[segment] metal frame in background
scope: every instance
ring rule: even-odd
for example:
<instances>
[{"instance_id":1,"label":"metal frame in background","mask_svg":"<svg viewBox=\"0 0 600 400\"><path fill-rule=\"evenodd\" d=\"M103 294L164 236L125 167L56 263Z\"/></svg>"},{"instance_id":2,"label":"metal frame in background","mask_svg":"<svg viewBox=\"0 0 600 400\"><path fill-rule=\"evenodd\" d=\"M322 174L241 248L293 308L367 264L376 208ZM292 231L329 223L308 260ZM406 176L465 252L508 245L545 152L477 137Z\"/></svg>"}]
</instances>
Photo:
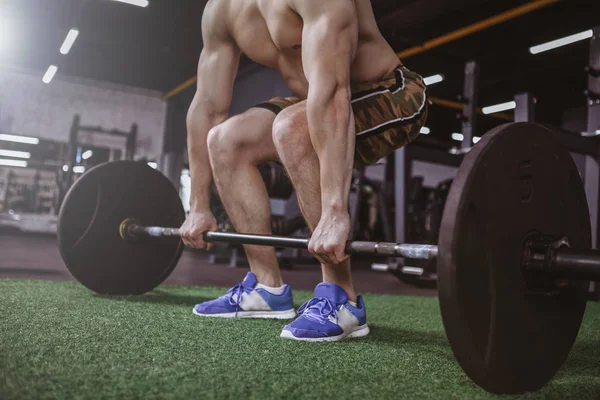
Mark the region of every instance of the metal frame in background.
<instances>
[{"instance_id":1,"label":"metal frame in background","mask_svg":"<svg viewBox=\"0 0 600 400\"><path fill-rule=\"evenodd\" d=\"M462 111L461 119L463 139L461 145L461 151L467 151L472 147L473 141L473 137L477 128L477 117L479 98L479 79L480 71L479 64L475 61L470 61L466 63L464 71L464 82L463 93L461 98L465 105Z\"/></svg>"},{"instance_id":2,"label":"metal frame in background","mask_svg":"<svg viewBox=\"0 0 600 400\"><path fill-rule=\"evenodd\" d=\"M588 87L586 92L588 99L588 108L587 112L588 116L587 130L589 134L598 139L600 131L600 26L593 28L593 35L590 41L589 64L586 69L588 73ZM588 199L596 198L595 207L595 215L591 212L591 217L596 226L596 237L594 242L597 248L600 248L600 235L597 230L600 225L600 214L598 211L600 208L600 195L599 191L600 183L600 140L595 140L595 144L596 158L588 157L586 161L586 176L595 172L596 176L591 176L588 182L586 178L586 192L592 195L594 191L596 196Z\"/></svg>"},{"instance_id":3,"label":"metal frame in background","mask_svg":"<svg viewBox=\"0 0 600 400\"><path fill-rule=\"evenodd\" d=\"M138 124L132 123L130 131L122 131L115 129L110 130L97 126L87 126L81 125L81 117L77 113L73 118L69 133L67 170L61 183L60 193L60 205L66 193L73 183L73 178L74 174L73 169L76 163L77 149L79 145L79 136L81 132L93 134L102 134L125 138L125 151L124 160L133 160L136 148L138 132Z\"/></svg>"},{"instance_id":4,"label":"metal frame in background","mask_svg":"<svg viewBox=\"0 0 600 400\"><path fill-rule=\"evenodd\" d=\"M588 134L593 135L594 139L599 139L600 127L600 26L593 28L593 34L590 40L589 60L589 64L586 70L588 74L588 85L586 93L587 97L587 128ZM593 227L595 225L593 232L596 236L594 240L595 248L600 248L600 234L598 230L600 226L600 160L600 140L596 140L595 147L596 157L588 156L586 158L585 188L590 206L590 215ZM595 300L600 300L600 285L594 281L594 296ZM596 201L592 202L595 197Z\"/></svg>"},{"instance_id":5,"label":"metal frame in background","mask_svg":"<svg viewBox=\"0 0 600 400\"><path fill-rule=\"evenodd\" d=\"M514 122L531 122L535 121L535 106L536 100L532 94L528 92L516 94L514 98L516 105L514 112Z\"/></svg>"}]
</instances>

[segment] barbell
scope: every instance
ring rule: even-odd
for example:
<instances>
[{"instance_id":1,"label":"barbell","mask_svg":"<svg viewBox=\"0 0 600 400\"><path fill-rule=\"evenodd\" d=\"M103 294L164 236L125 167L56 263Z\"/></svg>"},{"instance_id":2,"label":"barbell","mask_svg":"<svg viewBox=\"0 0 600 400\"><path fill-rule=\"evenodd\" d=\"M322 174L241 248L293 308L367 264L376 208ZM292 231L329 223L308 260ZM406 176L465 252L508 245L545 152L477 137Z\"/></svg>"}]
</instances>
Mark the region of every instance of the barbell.
<instances>
[{"instance_id":1,"label":"barbell","mask_svg":"<svg viewBox=\"0 0 600 400\"><path fill-rule=\"evenodd\" d=\"M500 126L487 133L464 158L449 193L442 220L438 245L383 243L353 241L347 243L347 253L430 259L437 256L439 301L444 325L452 351L466 374L479 386L494 393L516 393L538 390L552 378L566 359L576 338L585 310L589 280L600 280L600 252L591 249L590 218L582 180L571 156L548 128L528 123L513 123ZM119 161L104 164L91 169L72 186L61 207L58 230L60 252L67 267L75 279L95 292L114 295L140 294L151 290L164 281L174 268L183 250L178 229L186 217L177 192L165 176L142 163ZM237 233L205 232L204 240L282 247L307 248L309 239Z\"/></svg>"}]
</instances>

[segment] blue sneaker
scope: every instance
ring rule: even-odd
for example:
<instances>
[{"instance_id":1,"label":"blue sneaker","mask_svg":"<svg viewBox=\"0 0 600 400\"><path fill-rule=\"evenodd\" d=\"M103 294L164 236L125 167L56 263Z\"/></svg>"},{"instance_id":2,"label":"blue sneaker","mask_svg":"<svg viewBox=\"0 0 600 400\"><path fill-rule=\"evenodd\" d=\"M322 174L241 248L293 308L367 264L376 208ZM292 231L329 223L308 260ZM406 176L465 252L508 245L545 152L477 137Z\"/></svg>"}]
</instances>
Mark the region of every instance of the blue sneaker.
<instances>
[{"instance_id":1,"label":"blue sneaker","mask_svg":"<svg viewBox=\"0 0 600 400\"><path fill-rule=\"evenodd\" d=\"M369 328L366 322L366 311L362 296L358 295L356 306L352 305L348 300L347 294L340 286L329 283L321 283L315 287L314 298L303 304L298 310L299 317L291 323L284 327L280 336L284 338L305 341L336 341L346 338L353 338L366 336L369 332Z\"/></svg>"},{"instance_id":2,"label":"blue sneaker","mask_svg":"<svg viewBox=\"0 0 600 400\"><path fill-rule=\"evenodd\" d=\"M228 318L263 318L286 319L294 318L295 314L292 298L292 292L289 285L285 285L284 293L278 294L274 294L257 284L256 276L252 272L248 272L244 280L227 291L225 295L213 300L196 305L193 310L193 313L200 316L208 316Z\"/></svg>"}]
</instances>

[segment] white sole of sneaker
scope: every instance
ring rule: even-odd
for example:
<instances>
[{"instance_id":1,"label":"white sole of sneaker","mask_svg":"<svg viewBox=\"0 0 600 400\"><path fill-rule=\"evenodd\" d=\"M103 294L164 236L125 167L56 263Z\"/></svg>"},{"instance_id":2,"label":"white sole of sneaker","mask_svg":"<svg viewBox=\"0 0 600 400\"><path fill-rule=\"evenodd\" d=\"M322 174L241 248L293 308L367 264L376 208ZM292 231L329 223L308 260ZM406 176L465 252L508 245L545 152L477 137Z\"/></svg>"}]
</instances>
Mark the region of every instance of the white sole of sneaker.
<instances>
[{"instance_id":1,"label":"white sole of sneaker","mask_svg":"<svg viewBox=\"0 0 600 400\"><path fill-rule=\"evenodd\" d=\"M275 319L291 319L296 317L297 315L294 309L287 310L281 311L242 311L229 313L213 314L206 314L198 313L194 308L192 312L196 315L206 317L233 318L252 318Z\"/></svg>"},{"instance_id":2,"label":"white sole of sneaker","mask_svg":"<svg viewBox=\"0 0 600 400\"><path fill-rule=\"evenodd\" d=\"M341 340L345 338L358 338L366 336L369 334L370 330L367 324L356 327L351 331L335 336L330 337L314 338L299 338L294 336L291 332L286 330L282 330L280 337L283 338L301 341L318 342L333 342Z\"/></svg>"}]
</instances>

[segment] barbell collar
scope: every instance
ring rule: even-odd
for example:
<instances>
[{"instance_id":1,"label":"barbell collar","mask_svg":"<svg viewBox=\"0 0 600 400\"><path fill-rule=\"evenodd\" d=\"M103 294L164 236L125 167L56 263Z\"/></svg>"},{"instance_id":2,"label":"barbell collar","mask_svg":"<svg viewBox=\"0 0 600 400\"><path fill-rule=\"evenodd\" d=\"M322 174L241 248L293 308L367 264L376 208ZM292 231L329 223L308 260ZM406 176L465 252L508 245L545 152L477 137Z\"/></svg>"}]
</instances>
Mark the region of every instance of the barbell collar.
<instances>
[{"instance_id":1,"label":"barbell collar","mask_svg":"<svg viewBox=\"0 0 600 400\"><path fill-rule=\"evenodd\" d=\"M349 254L368 254L381 256L400 257L416 259L432 259L437 257L438 247L434 245L416 244L403 244L388 242L376 242L354 241L349 241L346 248L346 252Z\"/></svg>"},{"instance_id":2,"label":"barbell collar","mask_svg":"<svg viewBox=\"0 0 600 400\"><path fill-rule=\"evenodd\" d=\"M530 272L549 275L557 278L561 278L573 280L583 280L600 281L600 250L586 249L575 249L571 248L567 237L558 237L546 236L533 231L530 238L525 241L523 263L523 267L526 272Z\"/></svg>"}]
</instances>

